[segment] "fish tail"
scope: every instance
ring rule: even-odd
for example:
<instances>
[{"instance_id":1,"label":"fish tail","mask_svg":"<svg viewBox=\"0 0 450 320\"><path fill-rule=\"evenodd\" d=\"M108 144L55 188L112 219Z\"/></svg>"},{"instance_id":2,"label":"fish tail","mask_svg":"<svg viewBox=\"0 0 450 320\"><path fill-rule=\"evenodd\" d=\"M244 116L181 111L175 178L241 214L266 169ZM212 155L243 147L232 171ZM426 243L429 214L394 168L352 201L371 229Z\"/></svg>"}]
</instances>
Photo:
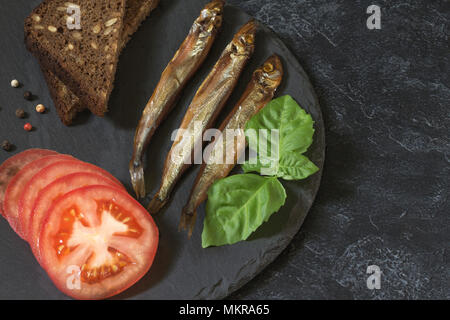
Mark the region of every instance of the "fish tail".
<instances>
[{"instance_id":1,"label":"fish tail","mask_svg":"<svg viewBox=\"0 0 450 320\"><path fill-rule=\"evenodd\" d=\"M141 161L133 160L132 159L129 166L129 170L131 178L131 182L134 190L138 199L143 198L145 197L146 193L145 187L144 170Z\"/></svg>"},{"instance_id":2,"label":"fish tail","mask_svg":"<svg viewBox=\"0 0 450 320\"><path fill-rule=\"evenodd\" d=\"M187 217L189 216L188 212L187 214L188 208L186 205L182 210L180 221L178 227L178 231L186 230Z\"/></svg>"},{"instance_id":3,"label":"fish tail","mask_svg":"<svg viewBox=\"0 0 450 320\"><path fill-rule=\"evenodd\" d=\"M190 207L191 206L185 206L182 211L182 213L180 221L178 228L179 231L184 230L188 230L188 237L189 239L192 235L195 224L197 213L195 209Z\"/></svg>"},{"instance_id":4,"label":"fish tail","mask_svg":"<svg viewBox=\"0 0 450 320\"><path fill-rule=\"evenodd\" d=\"M188 238L191 238L195 224L197 215L197 211L194 211L193 215L190 219L189 227L188 232Z\"/></svg>"},{"instance_id":5,"label":"fish tail","mask_svg":"<svg viewBox=\"0 0 450 320\"><path fill-rule=\"evenodd\" d=\"M157 194L150 202L147 208L150 214L153 214L151 215L158 213L165 205L167 201L165 200L161 200Z\"/></svg>"}]
</instances>

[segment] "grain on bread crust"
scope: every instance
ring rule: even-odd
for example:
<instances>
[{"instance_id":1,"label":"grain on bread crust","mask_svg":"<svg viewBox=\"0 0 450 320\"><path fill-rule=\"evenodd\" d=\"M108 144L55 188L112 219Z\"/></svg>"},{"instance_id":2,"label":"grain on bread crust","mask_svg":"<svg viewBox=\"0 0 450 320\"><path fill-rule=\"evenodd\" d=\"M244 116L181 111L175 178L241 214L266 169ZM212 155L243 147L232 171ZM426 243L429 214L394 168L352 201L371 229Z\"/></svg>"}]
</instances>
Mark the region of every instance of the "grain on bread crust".
<instances>
[{"instance_id":1,"label":"grain on bread crust","mask_svg":"<svg viewBox=\"0 0 450 320\"><path fill-rule=\"evenodd\" d=\"M25 19L25 40L27 48L36 56L41 63L41 67L52 72L80 99L81 103L90 109L96 115L103 116L107 109L107 103L113 87L119 52L118 48L123 27L123 20L125 12L125 0L73 0L69 2L62 0L45 0ZM68 15L66 10L69 5L75 5L79 7L81 12L81 30L70 30L67 26Z\"/></svg>"}]
</instances>

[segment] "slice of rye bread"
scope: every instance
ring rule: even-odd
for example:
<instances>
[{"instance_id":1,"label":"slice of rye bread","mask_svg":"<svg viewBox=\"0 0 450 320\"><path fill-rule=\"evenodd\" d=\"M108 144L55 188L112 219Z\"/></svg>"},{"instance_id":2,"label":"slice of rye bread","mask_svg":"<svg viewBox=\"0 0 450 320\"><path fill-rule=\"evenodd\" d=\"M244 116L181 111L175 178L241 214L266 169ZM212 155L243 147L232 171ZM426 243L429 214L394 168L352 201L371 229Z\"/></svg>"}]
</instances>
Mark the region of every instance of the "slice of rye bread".
<instances>
[{"instance_id":1,"label":"slice of rye bread","mask_svg":"<svg viewBox=\"0 0 450 320\"><path fill-rule=\"evenodd\" d=\"M25 20L25 40L27 48L37 57L44 69L52 71L80 100L82 104L87 106L94 114L101 116L107 111L108 100L112 90L118 60L120 39L123 31L123 21L126 5L125 0L73 0L69 2L62 0L44 0ZM69 29L67 21L69 17L66 8L77 6L80 13L81 30Z\"/></svg>"},{"instance_id":2,"label":"slice of rye bread","mask_svg":"<svg viewBox=\"0 0 450 320\"><path fill-rule=\"evenodd\" d=\"M70 125L77 113L78 113L86 108L84 106L76 95L55 75L50 71L42 68L43 73L53 101L58 114L62 122L66 125ZM119 52L121 52L131 38L132 35L136 32L140 25L157 6L160 0L127 0L122 36L120 41Z\"/></svg>"}]
</instances>

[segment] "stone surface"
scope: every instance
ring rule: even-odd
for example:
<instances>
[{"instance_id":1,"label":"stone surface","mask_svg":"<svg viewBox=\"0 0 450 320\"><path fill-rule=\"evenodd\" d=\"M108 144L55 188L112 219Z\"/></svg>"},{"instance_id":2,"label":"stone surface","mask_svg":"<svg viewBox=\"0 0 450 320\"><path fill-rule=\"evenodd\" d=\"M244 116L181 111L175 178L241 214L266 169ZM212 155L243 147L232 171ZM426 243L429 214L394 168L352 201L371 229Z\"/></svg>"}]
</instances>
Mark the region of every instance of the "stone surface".
<instances>
[{"instance_id":1,"label":"stone surface","mask_svg":"<svg viewBox=\"0 0 450 320\"><path fill-rule=\"evenodd\" d=\"M294 53L308 74L318 94L326 125L327 154L320 191L305 223L288 248L262 273L230 297L240 299L293 299L344 298L361 299L450 298L450 272L448 245L450 239L448 194L449 186L449 113L450 91L448 46L450 12L449 1L376 1L382 10L382 29L371 31L366 28L366 9L373 1L297 0L227 0L232 4L253 15L277 33ZM121 58L118 75L122 86L113 93L112 113L103 120L83 114L75 127L68 130L58 121L37 63L23 48L23 19L40 0L15 0L7 10L1 11L1 38L0 132L15 145L15 153L26 147L51 147L61 152L66 152L104 167L126 182L127 176L123 168L129 155L115 158L119 146L129 146L140 111L133 106L144 105L157 80L151 73L159 74L164 66L157 58L171 56L178 45L177 41L167 43L166 38L177 37L180 41L184 35L165 33L165 27L158 31L166 37L157 37L152 31L153 22L146 22L131 42ZM49 282L48 278L32 257L27 246L0 221L2 247L10 248L2 253L1 278L0 298L63 298ZM169 261L169 268L161 263L155 265L156 276L136 285L137 295L144 296L146 288L162 286L155 278L165 278L174 268L183 267L174 258L180 251L163 244L157 261ZM366 267L377 264L382 270L381 289L372 291L366 288ZM23 100L22 92L25 88L38 95L37 99L49 108L47 115L33 113L34 104ZM169 222L162 221L160 226L169 230L163 235L178 244L186 239L170 231ZM161 14L180 7L181 0L162 0ZM19 106L29 111L29 119L15 119L14 112ZM152 147L157 146L172 129L172 125L166 125ZM22 130L18 123L31 122L37 129L29 133ZM10 82L14 77L24 84L24 89L11 89ZM193 17L198 13L196 7L182 8L183 12ZM93 128L102 128L86 139L77 138ZM188 27L190 22L176 20L180 29ZM134 62L136 53L149 58L140 62ZM162 166L156 163L153 177L157 177ZM168 283L167 290L177 290L176 283ZM181 105L189 101L191 93L182 97ZM180 121L183 112L174 115L174 122ZM80 151L93 144L90 154ZM192 173L184 183L189 184L194 177ZM61 141L58 136L72 132ZM164 144L160 149L167 150L171 144ZM1 161L12 154L2 153ZM184 198L175 205L183 206ZM161 20L161 26L170 25ZM195 79L204 77L205 71Z\"/></svg>"},{"instance_id":2,"label":"stone surface","mask_svg":"<svg viewBox=\"0 0 450 320\"><path fill-rule=\"evenodd\" d=\"M0 56L0 82L8 85L0 86L1 122L0 135L12 141L16 146L14 153L33 147L47 148L71 155L99 166L112 173L131 191L128 166L130 160L135 129L147 100L151 95L162 71L173 56L204 4L205 0L177 0L163 1L135 35L121 56L114 91L109 102L110 112L102 119L83 112L73 127L67 128L57 118L36 60L25 50L23 42L23 19L40 0L10 2L7 15L0 15L0 30L11 31L0 38L0 46L7 48ZM115 298L122 299L211 299L224 298L250 280L279 255L297 233L313 202L320 183L322 170L305 181L283 181L288 196L285 205L247 240L234 245L201 249L202 219L204 215L204 205L199 208L197 223L192 238L188 241L186 233L176 231L182 209L193 185L199 166L190 169L177 184L165 209L154 218L160 232L159 248L151 271L134 286ZM318 167L323 168L325 147L323 119L317 98L305 72L293 55L273 32L261 26L256 38L257 47L220 117L223 119L239 100L254 70L275 52L281 57L286 74L277 94L290 94L310 113L315 122L315 138L307 154ZM178 127L195 93L233 36L251 17L235 7L227 6L224 13L224 26L204 64L189 83L172 112L157 130L149 146L146 164L147 200L156 193L167 153L172 144L170 137ZM4 219L0 219L0 299L63 299L67 297L57 290L35 260L26 244L17 237ZM20 119L16 118L14 112L16 106L24 104L22 93L8 86L13 76L21 80L23 89L38 93L38 102L50 107L45 115L30 111L28 120L36 130L24 132ZM1 163L12 154L3 152L0 156ZM25 102L24 108L28 111L35 105Z\"/></svg>"},{"instance_id":3,"label":"stone surface","mask_svg":"<svg viewBox=\"0 0 450 320\"><path fill-rule=\"evenodd\" d=\"M250 283L229 298L238 299L429 299L450 298L450 269L449 254L450 232L449 182L450 124L450 82L449 43L450 1L404 1L252 0L229 0L274 30L295 54L310 77L318 94L326 125L326 162L319 194L301 230L281 256ZM368 30L366 26L366 8L374 3L381 7L381 30ZM367 290L366 267L375 264L382 270L381 290Z\"/></svg>"}]
</instances>

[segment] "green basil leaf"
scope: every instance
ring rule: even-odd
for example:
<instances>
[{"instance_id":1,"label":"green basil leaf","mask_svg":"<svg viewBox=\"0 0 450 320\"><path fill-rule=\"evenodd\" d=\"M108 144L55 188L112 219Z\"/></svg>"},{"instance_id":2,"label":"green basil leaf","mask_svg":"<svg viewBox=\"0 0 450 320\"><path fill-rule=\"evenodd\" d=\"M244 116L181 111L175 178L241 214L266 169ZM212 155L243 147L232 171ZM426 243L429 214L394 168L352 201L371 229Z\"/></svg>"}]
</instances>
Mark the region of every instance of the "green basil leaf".
<instances>
[{"instance_id":1,"label":"green basil leaf","mask_svg":"<svg viewBox=\"0 0 450 320\"><path fill-rule=\"evenodd\" d=\"M217 181L208 191L208 199L206 207L206 214L202 236L202 247L217 246L228 244L232 244L247 239L263 222L267 221L272 214L276 212L284 205L286 197L286 193L284 188L277 178L269 177L264 177L253 174L238 174Z\"/></svg>"},{"instance_id":2,"label":"green basil leaf","mask_svg":"<svg viewBox=\"0 0 450 320\"><path fill-rule=\"evenodd\" d=\"M244 172L257 172L264 175L275 176L288 180L303 179L316 172L318 169L307 157L302 155L309 147L312 144L314 132L314 123L310 115L298 105L294 99L288 95L273 100L269 103L247 123L246 130L246 134L250 147L257 147L258 156L256 161L248 161L242 165ZM279 139L274 141L270 138L272 130L277 130Z\"/></svg>"},{"instance_id":3,"label":"green basil leaf","mask_svg":"<svg viewBox=\"0 0 450 320\"><path fill-rule=\"evenodd\" d=\"M274 176L279 177L279 163L280 163L278 159L270 159L258 156L252 161L246 161L242 166L244 173L256 172L264 176ZM252 163L255 162L257 163Z\"/></svg>"},{"instance_id":4,"label":"green basil leaf","mask_svg":"<svg viewBox=\"0 0 450 320\"><path fill-rule=\"evenodd\" d=\"M260 162L259 158L257 158L257 163L251 163L248 161L242 164L242 168L245 174L246 173L252 172L256 172L260 173L261 168L265 166Z\"/></svg>"},{"instance_id":5,"label":"green basil leaf","mask_svg":"<svg viewBox=\"0 0 450 320\"><path fill-rule=\"evenodd\" d=\"M260 129L275 130L279 130L279 151L280 155L287 152L292 151L303 153L307 151L313 140L314 130L312 117L301 108L291 96L287 95L273 100L266 105L263 109L250 119L246 126L246 132L250 129L254 129L257 135L247 135L249 144L254 146L258 146L260 135Z\"/></svg>"},{"instance_id":6,"label":"green basil leaf","mask_svg":"<svg viewBox=\"0 0 450 320\"><path fill-rule=\"evenodd\" d=\"M305 156L295 152L283 155L279 162L275 164L272 164L273 168L274 175L280 178L287 180L299 180L304 179L310 176L318 171L319 169L316 165ZM263 165L258 157L257 163L253 164L248 161L242 165L243 171L246 173L253 172L264 173L264 175L268 175L271 171L266 169L270 168L270 165ZM266 171L262 172L265 167Z\"/></svg>"},{"instance_id":7,"label":"green basil leaf","mask_svg":"<svg viewBox=\"0 0 450 320\"><path fill-rule=\"evenodd\" d=\"M317 172L319 168L305 156L295 152L286 154L281 158L278 167L278 172L277 176L282 178L286 180L297 180L304 179Z\"/></svg>"}]
</instances>

